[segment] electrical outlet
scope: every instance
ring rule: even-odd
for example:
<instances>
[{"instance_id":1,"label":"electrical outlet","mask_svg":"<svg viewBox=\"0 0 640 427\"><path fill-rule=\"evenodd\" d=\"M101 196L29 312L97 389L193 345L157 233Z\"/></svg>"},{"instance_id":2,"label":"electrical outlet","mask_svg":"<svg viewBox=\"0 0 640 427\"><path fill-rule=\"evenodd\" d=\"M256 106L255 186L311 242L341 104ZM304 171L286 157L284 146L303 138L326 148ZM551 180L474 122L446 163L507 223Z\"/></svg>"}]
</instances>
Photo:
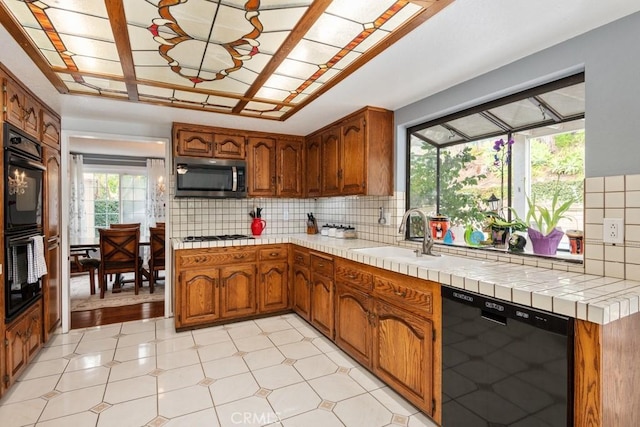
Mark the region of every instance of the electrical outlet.
<instances>
[{"instance_id":1,"label":"electrical outlet","mask_svg":"<svg viewBox=\"0 0 640 427\"><path fill-rule=\"evenodd\" d=\"M603 222L603 243L622 244L624 241L624 227L623 220L619 218L605 218Z\"/></svg>"}]
</instances>

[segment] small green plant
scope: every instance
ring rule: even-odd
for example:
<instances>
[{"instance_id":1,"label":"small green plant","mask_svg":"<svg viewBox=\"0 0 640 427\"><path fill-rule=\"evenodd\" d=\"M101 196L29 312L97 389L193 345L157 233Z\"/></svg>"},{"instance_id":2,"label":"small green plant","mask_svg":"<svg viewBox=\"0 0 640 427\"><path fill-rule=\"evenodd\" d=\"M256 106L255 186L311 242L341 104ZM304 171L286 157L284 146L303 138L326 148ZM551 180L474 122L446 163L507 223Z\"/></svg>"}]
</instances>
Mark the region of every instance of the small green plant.
<instances>
[{"instance_id":1,"label":"small green plant","mask_svg":"<svg viewBox=\"0 0 640 427\"><path fill-rule=\"evenodd\" d=\"M562 192L562 188L560 184L560 174L558 174L554 189L552 193L552 200L550 208L536 204L535 197L526 196L528 207L524 222L518 215L514 208L509 208L515 216L517 221L522 222L527 225L531 225L544 236L548 235L557 227L560 220L564 218L573 218L565 214L577 199L573 195L562 195L569 198L561 203L560 198Z\"/></svg>"}]
</instances>

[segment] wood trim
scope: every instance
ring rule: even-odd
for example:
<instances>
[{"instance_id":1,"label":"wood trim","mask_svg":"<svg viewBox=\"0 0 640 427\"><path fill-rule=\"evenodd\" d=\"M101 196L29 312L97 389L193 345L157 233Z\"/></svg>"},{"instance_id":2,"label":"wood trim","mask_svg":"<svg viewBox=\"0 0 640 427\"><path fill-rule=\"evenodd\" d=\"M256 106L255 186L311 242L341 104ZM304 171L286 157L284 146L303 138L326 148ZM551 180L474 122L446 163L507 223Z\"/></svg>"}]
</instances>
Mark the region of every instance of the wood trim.
<instances>
[{"instance_id":1,"label":"wood trim","mask_svg":"<svg viewBox=\"0 0 640 427\"><path fill-rule=\"evenodd\" d=\"M280 119L282 122L286 120L335 86L354 72L394 44L407 34L425 22L454 1L455 0L438 0L432 5L421 12L414 18L388 36L383 42L378 44L351 63L348 67L326 83L319 89L297 105L297 107L284 114Z\"/></svg>"},{"instance_id":2,"label":"wood trim","mask_svg":"<svg viewBox=\"0 0 640 427\"><path fill-rule=\"evenodd\" d=\"M129 100L134 101L138 101L138 91L136 82L135 69L131 49L131 45L127 25L124 8L122 0L105 0L105 4L115 42L127 89L129 96Z\"/></svg>"},{"instance_id":3,"label":"wood trim","mask_svg":"<svg viewBox=\"0 0 640 427\"><path fill-rule=\"evenodd\" d=\"M68 93L68 89L58 75L53 71L48 62L43 57L38 49L32 45L30 39L24 32L20 26L16 24L3 2L0 2L0 23L9 33L25 52L38 68L58 91L63 94Z\"/></svg>"},{"instance_id":4,"label":"wood trim","mask_svg":"<svg viewBox=\"0 0 640 427\"><path fill-rule=\"evenodd\" d=\"M575 374L574 385L574 418L576 427L602 426L602 385L601 381L602 369L601 353L602 341L602 333L600 325L576 319L574 337L574 370Z\"/></svg>"},{"instance_id":5,"label":"wood trim","mask_svg":"<svg viewBox=\"0 0 640 427\"><path fill-rule=\"evenodd\" d=\"M309 7L303 17L296 25L287 38L262 71L251 86L245 93L245 97L251 99L258 91L286 58L291 51L320 17L331 3L331 0L315 0ZM247 106L248 100L243 100L236 105L232 110L234 114L238 114Z\"/></svg>"}]
</instances>

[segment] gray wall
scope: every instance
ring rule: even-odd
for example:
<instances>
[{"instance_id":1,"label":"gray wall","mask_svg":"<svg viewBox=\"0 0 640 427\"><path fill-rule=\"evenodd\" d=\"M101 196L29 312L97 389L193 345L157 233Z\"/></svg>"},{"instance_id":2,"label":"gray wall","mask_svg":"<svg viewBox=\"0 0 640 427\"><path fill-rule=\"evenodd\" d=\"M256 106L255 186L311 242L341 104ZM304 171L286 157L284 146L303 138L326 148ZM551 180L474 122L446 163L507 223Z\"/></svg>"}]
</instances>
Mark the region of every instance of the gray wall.
<instances>
[{"instance_id":1,"label":"gray wall","mask_svg":"<svg viewBox=\"0 0 640 427\"><path fill-rule=\"evenodd\" d=\"M587 177L619 175L640 173L640 47L640 12L624 18L475 78L404 107L395 112L397 151L396 190L405 191L406 128L413 125L435 118L584 70L586 83L586 138L585 171Z\"/></svg>"}]
</instances>

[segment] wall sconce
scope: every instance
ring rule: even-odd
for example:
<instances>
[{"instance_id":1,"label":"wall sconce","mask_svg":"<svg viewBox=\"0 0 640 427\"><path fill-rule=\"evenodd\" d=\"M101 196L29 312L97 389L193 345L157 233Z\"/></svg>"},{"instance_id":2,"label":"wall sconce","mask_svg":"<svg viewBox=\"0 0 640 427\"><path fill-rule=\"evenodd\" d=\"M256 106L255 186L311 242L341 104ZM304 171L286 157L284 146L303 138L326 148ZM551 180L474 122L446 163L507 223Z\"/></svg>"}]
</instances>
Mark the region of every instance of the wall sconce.
<instances>
[{"instance_id":1,"label":"wall sconce","mask_svg":"<svg viewBox=\"0 0 640 427\"><path fill-rule=\"evenodd\" d=\"M492 193L490 197L487 201L489 204L490 210L497 213L500 207L500 199L499 199Z\"/></svg>"},{"instance_id":2,"label":"wall sconce","mask_svg":"<svg viewBox=\"0 0 640 427\"><path fill-rule=\"evenodd\" d=\"M14 173L15 178L9 175L8 178L9 191L9 195L24 194L25 190L28 186L27 182L25 178L25 172L20 173L17 168Z\"/></svg>"},{"instance_id":3,"label":"wall sconce","mask_svg":"<svg viewBox=\"0 0 640 427\"><path fill-rule=\"evenodd\" d=\"M188 172L188 168L187 165L183 164L178 164L176 167L176 172L181 175L185 174Z\"/></svg>"}]
</instances>

